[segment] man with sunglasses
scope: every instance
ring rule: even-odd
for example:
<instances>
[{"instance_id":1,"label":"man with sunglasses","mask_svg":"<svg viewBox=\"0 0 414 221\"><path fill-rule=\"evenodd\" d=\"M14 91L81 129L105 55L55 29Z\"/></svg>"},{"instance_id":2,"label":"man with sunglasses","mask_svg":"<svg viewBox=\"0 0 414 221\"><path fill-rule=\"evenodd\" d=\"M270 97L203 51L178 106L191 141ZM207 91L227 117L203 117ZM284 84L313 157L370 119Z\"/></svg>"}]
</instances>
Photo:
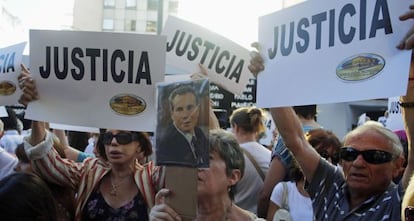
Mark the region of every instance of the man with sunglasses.
<instances>
[{"instance_id":1,"label":"man with sunglasses","mask_svg":"<svg viewBox=\"0 0 414 221\"><path fill-rule=\"evenodd\" d=\"M400 216L400 206L403 189L407 185L396 185L391 180L398 175L404 161L402 154L402 147L397 136L393 132L376 123L367 123L356 128L345 136L344 145L340 152L340 157L342 161L343 173L320 156L304 137L299 121L292 108L285 107L283 108L272 108L271 111L279 131L285 142L301 166L309 184L308 191L313 201L314 213L316 220L381 220L385 217L389 220L398 220ZM411 175L412 169L408 169L405 174Z\"/></svg>"},{"instance_id":2,"label":"man with sunglasses","mask_svg":"<svg viewBox=\"0 0 414 221\"><path fill-rule=\"evenodd\" d=\"M409 145L408 150L408 163L399 185L392 183L393 178L399 175L404 161L402 154L402 146L396 134L377 123L367 123L358 127L346 135L344 139L344 146L340 151L340 157L343 168L343 173L320 156L304 137L300 122L292 107L270 108L271 113L279 132L285 143L300 165L309 184L307 191L312 199L315 220L401 220L401 199L414 170L414 154L410 150L413 144L414 132L414 61L412 60L409 83L406 95L400 98ZM414 46L414 29L413 27L397 47L401 49L413 50ZM249 68L253 73L257 73L264 69L262 58L258 55L251 59ZM412 5L409 12L399 17L402 20L414 19L414 5Z\"/></svg>"},{"instance_id":3,"label":"man with sunglasses","mask_svg":"<svg viewBox=\"0 0 414 221\"><path fill-rule=\"evenodd\" d=\"M208 141L204 132L197 125L200 112L199 99L195 90L191 85L182 85L172 91L168 99L169 103L172 122L168 125L166 129L161 131L157 137L156 144L156 160L159 165L180 165L192 167L205 168L209 166Z\"/></svg>"}]
</instances>

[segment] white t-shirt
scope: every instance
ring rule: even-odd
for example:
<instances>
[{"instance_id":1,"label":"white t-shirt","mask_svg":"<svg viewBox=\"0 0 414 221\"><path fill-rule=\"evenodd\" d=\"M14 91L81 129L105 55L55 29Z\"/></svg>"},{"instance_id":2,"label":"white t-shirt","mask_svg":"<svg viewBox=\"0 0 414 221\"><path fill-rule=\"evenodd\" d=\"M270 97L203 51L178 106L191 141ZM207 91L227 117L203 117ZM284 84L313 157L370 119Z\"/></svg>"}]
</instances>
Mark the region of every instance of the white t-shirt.
<instances>
[{"instance_id":1,"label":"white t-shirt","mask_svg":"<svg viewBox=\"0 0 414 221\"><path fill-rule=\"evenodd\" d=\"M253 156L257 163L264 173L266 175L269 169L271 156L271 151L259 143L257 142L247 142L245 143L240 144L240 147L246 151L247 151Z\"/></svg>"},{"instance_id":2,"label":"white t-shirt","mask_svg":"<svg viewBox=\"0 0 414 221\"><path fill-rule=\"evenodd\" d=\"M301 194L298 190L295 182L287 181L288 195L288 202L289 210L291 215L292 221L313 221L313 212L312 203L310 197L306 197ZM282 203L283 189L283 183L279 182L274 188L271 195L270 200L281 208Z\"/></svg>"},{"instance_id":3,"label":"white t-shirt","mask_svg":"<svg viewBox=\"0 0 414 221\"><path fill-rule=\"evenodd\" d=\"M244 174L241 180L236 185L237 190L234 201L236 205L240 207L253 213L256 213L257 209L257 204L259 196L258 192L259 193L263 186L263 180L257 171L255 167L248 157L244 153L245 163L245 167ZM264 174L268 172L271 156L271 151L266 148L262 145L256 142L248 142L240 144L240 147L251 154Z\"/></svg>"}]
</instances>

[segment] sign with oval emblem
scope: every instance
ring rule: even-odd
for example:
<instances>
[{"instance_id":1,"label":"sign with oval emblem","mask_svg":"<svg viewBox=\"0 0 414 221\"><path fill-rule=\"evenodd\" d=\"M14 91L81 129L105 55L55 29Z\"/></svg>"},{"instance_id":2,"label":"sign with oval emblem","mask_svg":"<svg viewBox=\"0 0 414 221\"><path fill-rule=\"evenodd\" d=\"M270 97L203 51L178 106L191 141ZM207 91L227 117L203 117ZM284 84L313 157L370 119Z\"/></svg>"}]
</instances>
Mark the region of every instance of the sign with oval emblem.
<instances>
[{"instance_id":1,"label":"sign with oval emblem","mask_svg":"<svg viewBox=\"0 0 414 221\"><path fill-rule=\"evenodd\" d=\"M146 102L141 98L135 95L131 94L119 94L111 98L109 104L112 110L122 115L136 115L143 112L146 108Z\"/></svg>"},{"instance_id":2,"label":"sign with oval emblem","mask_svg":"<svg viewBox=\"0 0 414 221\"><path fill-rule=\"evenodd\" d=\"M11 95L15 92L17 87L16 86L13 82L9 81L4 81L0 82L0 95L5 96Z\"/></svg>"},{"instance_id":3,"label":"sign with oval emblem","mask_svg":"<svg viewBox=\"0 0 414 221\"><path fill-rule=\"evenodd\" d=\"M375 54L369 53L364 54L358 54L353 56L346 59L337 66L336 71L336 75L341 79L347 81L359 81L367 79L372 77L376 75L382 71L385 65L385 60L380 56Z\"/></svg>"}]
</instances>

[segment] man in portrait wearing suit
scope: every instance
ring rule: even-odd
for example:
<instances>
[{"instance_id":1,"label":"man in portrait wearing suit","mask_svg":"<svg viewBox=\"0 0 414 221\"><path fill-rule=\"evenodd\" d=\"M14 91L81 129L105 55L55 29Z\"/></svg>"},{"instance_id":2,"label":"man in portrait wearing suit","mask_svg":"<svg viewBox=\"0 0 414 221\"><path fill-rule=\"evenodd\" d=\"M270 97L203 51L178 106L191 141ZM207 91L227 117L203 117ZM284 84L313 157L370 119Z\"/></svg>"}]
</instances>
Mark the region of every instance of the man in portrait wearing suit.
<instances>
[{"instance_id":1,"label":"man in portrait wearing suit","mask_svg":"<svg viewBox=\"0 0 414 221\"><path fill-rule=\"evenodd\" d=\"M209 166L209 160L208 141L203 131L197 126L200 110L199 99L193 87L187 85L183 85L173 90L168 99L172 122L163 131L156 141L156 159L158 164L167 165L180 165L192 167L205 168Z\"/></svg>"}]
</instances>

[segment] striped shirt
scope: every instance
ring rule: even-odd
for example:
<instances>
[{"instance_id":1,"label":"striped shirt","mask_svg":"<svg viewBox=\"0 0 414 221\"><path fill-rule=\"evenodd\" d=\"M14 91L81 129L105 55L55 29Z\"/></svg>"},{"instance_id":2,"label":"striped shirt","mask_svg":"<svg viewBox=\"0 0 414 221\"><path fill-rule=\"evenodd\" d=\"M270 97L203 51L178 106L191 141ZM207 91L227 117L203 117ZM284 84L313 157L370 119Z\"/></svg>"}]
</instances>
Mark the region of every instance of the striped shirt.
<instances>
[{"instance_id":1,"label":"striped shirt","mask_svg":"<svg viewBox=\"0 0 414 221\"><path fill-rule=\"evenodd\" d=\"M312 201L315 219L317 221L333 221L331 220L340 221L344 220L351 221L369 221L373 220L378 221L390 221L401 220L400 212L401 210L401 198L403 194L403 190L402 186L391 183L385 192L381 194L373 196L355 208L350 209L350 203L347 196L348 195L345 179L341 171L336 167L330 164L326 160L321 159L314 176L307 190L311 197Z\"/></svg>"},{"instance_id":2,"label":"striped shirt","mask_svg":"<svg viewBox=\"0 0 414 221\"><path fill-rule=\"evenodd\" d=\"M57 152L52 148L53 142L52 135L48 132L45 140L38 144L34 147L29 144L27 138L24 139L25 150L27 155L32 161L32 168L43 178L50 182L69 187L77 191L77 198L75 220L77 221L81 220L81 212L88 198L104 176L112 169L104 162L97 158L88 158L82 162L76 162L66 159L61 158ZM147 163L144 167L138 163L135 165L134 180L147 205L148 210L154 206L155 195L164 185L165 180L163 167L157 167L151 162Z\"/></svg>"}]
</instances>

